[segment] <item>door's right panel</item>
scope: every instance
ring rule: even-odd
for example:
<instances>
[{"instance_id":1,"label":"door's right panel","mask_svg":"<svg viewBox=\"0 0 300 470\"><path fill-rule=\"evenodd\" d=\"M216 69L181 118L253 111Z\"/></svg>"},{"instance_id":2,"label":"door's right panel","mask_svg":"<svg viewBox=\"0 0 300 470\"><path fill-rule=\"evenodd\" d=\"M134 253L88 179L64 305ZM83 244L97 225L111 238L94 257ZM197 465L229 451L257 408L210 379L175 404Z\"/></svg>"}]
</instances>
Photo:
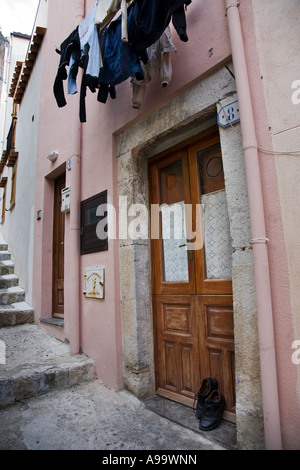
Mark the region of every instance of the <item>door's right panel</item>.
<instances>
[{"instance_id":1,"label":"door's right panel","mask_svg":"<svg viewBox=\"0 0 300 470\"><path fill-rule=\"evenodd\" d=\"M206 377L210 376L215 377L218 381L220 391L225 397L226 404L225 409L227 413L227 417L234 421L235 405L235 379L234 356L234 328L233 317L232 296L227 295L211 296L197 296L197 303L198 309L200 357L202 357L201 368L202 376Z\"/></svg>"}]
</instances>

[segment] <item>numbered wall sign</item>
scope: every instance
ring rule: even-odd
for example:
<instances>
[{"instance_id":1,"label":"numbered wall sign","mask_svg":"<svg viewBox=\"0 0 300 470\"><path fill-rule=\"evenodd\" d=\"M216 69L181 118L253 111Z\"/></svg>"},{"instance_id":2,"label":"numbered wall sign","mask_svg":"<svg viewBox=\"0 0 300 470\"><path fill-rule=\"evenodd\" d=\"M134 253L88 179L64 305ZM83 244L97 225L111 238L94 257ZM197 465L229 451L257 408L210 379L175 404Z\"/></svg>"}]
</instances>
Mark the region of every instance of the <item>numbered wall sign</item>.
<instances>
[{"instance_id":1,"label":"numbered wall sign","mask_svg":"<svg viewBox=\"0 0 300 470\"><path fill-rule=\"evenodd\" d=\"M240 119L238 100L237 100L233 102L221 107L221 108L218 114L218 124L223 127L226 127L235 123L239 121Z\"/></svg>"}]
</instances>

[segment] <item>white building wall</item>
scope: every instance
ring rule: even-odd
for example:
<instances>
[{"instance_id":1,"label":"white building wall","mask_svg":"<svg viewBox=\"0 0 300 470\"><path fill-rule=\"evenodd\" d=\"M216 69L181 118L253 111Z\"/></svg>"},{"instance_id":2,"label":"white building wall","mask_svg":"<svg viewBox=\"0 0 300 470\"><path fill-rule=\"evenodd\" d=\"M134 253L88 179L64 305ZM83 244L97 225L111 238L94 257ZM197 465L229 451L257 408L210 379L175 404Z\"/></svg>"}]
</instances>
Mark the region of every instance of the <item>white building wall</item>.
<instances>
[{"instance_id":1,"label":"white building wall","mask_svg":"<svg viewBox=\"0 0 300 470\"><path fill-rule=\"evenodd\" d=\"M17 61L24 61L28 48L29 42L29 38L16 36L12 33L10 37L10 42L7 48L4 64L4 78L1 97L0 108L0 130L1 134L0 151L2 157L2 151L6 149L6 139L11 123L11 116L13 103L13 99L8 97L11 82Z\"/></svg>"},{"instance_id":2,"label":"white building wall","mask_svg":"<svg viewBox=\"0 0 300 470\"><path fill-rule=\"evenodd\" d=\"M19 277L19 286L24 288L27 302L32 305L33 259L33 246L35 211L35 189L38 134L41 76L41 51L39 51L20 105L18 107L16 132L15 149L18 153L17 168L17 182L15 204L13 208L10 207L11 191L11 179L13 168L4 167L3 175L8 177L7 185L5 221L0 226L0 230L9 247L15 266L15 272ZM24 62L30 41L11 36L11 41L7 86L7 91L9 91L17 60ZM6 147L6 139L11 123L11 117L13 102L13 98L7 98L3 136L3 151ZM33 31L34 32L36 26L45 27L47 22L47 0L41 0L39 6ZM3 189L0 194L2 204Z\"/></svg>"},{"instance_id":3,"label":"white building wall","mask_svg":"<svg viewBox=\"0 0 300 470\"><path fill-rule=\"evenodd\" d=\"M17 185L15 206L8 212L6 212L5 222L2 224L1 231L11 250L13 259L15 263L15 272L20 276L19 285L25 289L26 296L26 300L30 305L32 302L32 281L33 259L33 234L35 210L35 187L36 165L36 157L38 138L39 102L40 79L41 75L40 71L41 61L39 56L27 86L24 96L19 108L16 135L16 149L19 153L17 164ZM6 208L10 210L11 182L12 168L7 168L8 183L7 188Z\"/></svg>"},{"instance_id":4,"label":"white building wall","mask_svg":"<svg viewBox=\"0 0 300 470\"><path fill-rule=\"evenodd\" d=\"M3 138L3 134L6 110L7 94L8 67L9 49L9 42L2 46L4 47L2 58L0 59L4 61L1 65L2 75L1 79L0 100L0 146L1 154L2 156Z\"/></svg>"}]
</instances>

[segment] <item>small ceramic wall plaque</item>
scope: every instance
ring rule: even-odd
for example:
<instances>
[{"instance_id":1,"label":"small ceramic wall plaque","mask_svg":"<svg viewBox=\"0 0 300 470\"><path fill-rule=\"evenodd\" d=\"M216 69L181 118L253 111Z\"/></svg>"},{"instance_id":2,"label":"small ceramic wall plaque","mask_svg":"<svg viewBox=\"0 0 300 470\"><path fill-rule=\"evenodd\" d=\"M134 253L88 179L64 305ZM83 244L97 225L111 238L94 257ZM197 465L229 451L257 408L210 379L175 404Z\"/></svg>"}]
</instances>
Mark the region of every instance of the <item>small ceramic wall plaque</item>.
<instances>
[{"instance_id":1,"label":"small ceramic wall plaque","mask_svg":"<svg viewBox=\"0 0 300 470\"><path fill-rule=\"evenodd\" d=\"M93 266L86 268L84 273L85 283L85 288L83 292L86 298L104 299L104 292L105 274L105 270L104 266Z\"/></svg>"}]
</instances>

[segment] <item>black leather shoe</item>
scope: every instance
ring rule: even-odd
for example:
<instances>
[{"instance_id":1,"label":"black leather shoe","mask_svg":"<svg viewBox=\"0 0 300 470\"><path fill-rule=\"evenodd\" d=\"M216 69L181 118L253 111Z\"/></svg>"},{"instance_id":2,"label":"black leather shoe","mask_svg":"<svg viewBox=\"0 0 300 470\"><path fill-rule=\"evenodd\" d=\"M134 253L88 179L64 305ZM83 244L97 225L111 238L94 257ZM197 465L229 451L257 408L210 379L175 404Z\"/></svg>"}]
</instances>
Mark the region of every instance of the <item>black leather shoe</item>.
<instances>
[{"instance_id":1,"label":"black leather shoe","mask_svg":"<svg viewBox=\"0 0 300 470\"><path fill-rule=\"evenodd\" d=\"M202 415L200 420L199 427L201 430L208 431L214 429L219 425L221 418L225 405L225 401L224 397L218 390L214 390L210 395L205 401L205 407L203 411L202 410Z\"/></svg>"},{"instance_id":2,"label":"black leather shoe","mask_svg":"<svg viewBox=\"0 0 300 470\"><path fill-rule=\"evenodd\" d=\"M212 377L210 377L203 380L198 392L197 393L195 398L197 398L197 403L195 413L198 419L200 419L202 415L202 411L204 410L205 406L205 400L210 396L211 392L217 389L218 387L218 383L216 379Z\"/></svg>"}]
</instances>

